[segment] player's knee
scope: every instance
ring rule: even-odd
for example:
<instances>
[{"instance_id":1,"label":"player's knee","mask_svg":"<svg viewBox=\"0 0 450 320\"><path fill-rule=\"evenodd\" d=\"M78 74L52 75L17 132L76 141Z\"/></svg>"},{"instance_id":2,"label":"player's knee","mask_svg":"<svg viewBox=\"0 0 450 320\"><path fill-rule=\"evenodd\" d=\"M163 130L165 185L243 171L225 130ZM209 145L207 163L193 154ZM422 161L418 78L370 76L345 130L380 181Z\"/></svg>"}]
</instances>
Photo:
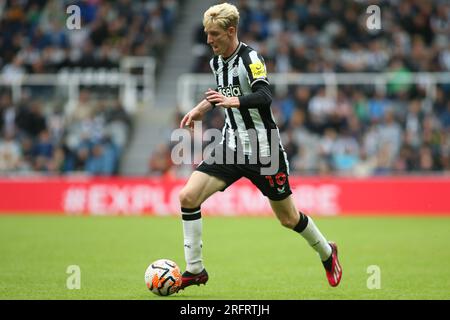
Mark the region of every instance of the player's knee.
<instances>
[{"instance_id":1,"label":"player's knee","mask_svg":"<svg viewBox=\"0 0 450 320\"><path fill-rule=\"evenodd\" d=\"M298 223L298 219L295 219L295 217L292 217L288 215L284 216L279 218L281 225L289 229L293 229L297 224Z\"/></svg>"},{"instance_id":2,"label":"player's knee","mask_svg":"<svg viewBox=\"0 0 450 320\"><path fill-rule=\"evenodd\" d=\"M289 214L285 214L278 217L282 226L287 228L290 229L294 229L298 222L298 217L297 217L294 215Z\"/></svg>"},{"instance_id":3,"label":"player's knee","mask_svg":"<svg viewBox=\"0 0 450 320\"><path fill-rule=\"evenodd\" d=\"M181 207L186 208L195 208L199 206L200 205L198 202L198 198L191 190L187 189L182 189L179 194L179 199Z\"/></svg>"}]
</instances>

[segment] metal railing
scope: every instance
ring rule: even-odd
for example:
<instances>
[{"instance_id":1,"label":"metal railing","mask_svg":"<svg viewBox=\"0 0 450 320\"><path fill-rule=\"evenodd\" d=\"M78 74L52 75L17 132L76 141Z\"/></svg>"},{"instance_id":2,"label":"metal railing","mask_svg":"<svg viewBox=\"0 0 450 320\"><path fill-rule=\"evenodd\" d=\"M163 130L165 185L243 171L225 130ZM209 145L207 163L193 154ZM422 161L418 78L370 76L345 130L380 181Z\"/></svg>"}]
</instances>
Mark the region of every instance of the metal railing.
<instances>
[{"instance_id":1,"label":"metal railing","mask_svg":"<svg viewBox=\"0 0 450 320\"><path fill-rule=\"evenodd\" d=\"M131 113L135 112L139 105L153 105L155 94L155 60L150 57L124 57L121 61L119 69L93 68L70 68L61 69L58 73L50 74L32 74L4 75L0 74L0 87L5 87L11 90L13 102L17 102L22 98L23 87L36 87L43 86L54 87L65 92L67 99L66 105L72 105L78 101L80 87L85 86L110 86L119 88L119 99L126 110ZM141 68L140 74L135 74L134 70Z\"/></svg>"},{"instance_id":2,"label":"metal railing","mask_svg":"<svg viewBox=\"0 0 450 320\"><path fill-rule=\"evenodd\" d=\"M425 88L427 97L434 99L436 92L436 86L439 84L450 84L450 72L444 72L434 73L428 72L410 73L405 77L398 77L398 73L394 72L386 72L384 73L307 73L269 74L269 79L275 90L275 94L286 92L288 87L292 85L297 85L316 86L321 85L325 87L327 95L331 96L335 96L338 86L343 85L373 85L377 91L386 92L388 84L419 84ZM184 74L179 77L177 86L178 92L178 104L182 111L187 112L198 103L199 95L203 93L208 87L214 88L216 85L212 74Z\"/></svg>"}]
</instances>

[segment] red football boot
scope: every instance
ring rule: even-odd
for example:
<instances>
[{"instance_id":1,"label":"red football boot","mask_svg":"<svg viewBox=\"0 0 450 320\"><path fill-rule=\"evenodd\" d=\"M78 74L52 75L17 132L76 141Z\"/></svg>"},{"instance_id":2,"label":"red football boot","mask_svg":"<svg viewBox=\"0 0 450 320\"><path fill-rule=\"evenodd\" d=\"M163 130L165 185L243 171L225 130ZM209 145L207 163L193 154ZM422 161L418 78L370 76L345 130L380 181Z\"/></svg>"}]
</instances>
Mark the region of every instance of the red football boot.
<instances>
[{"instance_id":1,"label":"red football boot","mask_svg":"<svg viewBox=\"0 0 450 320\"><path fill-rule=\"evenodd\" d=\"M337 245L333 242L329 242L329 243L332 248L332 254L330 258L328 259L331 259L331 269L329 266L328 269L325 262L324 265L326 271L326 275L329 283L332 287L335 287L339 285L342 275L342 268L339 262L338 257L338 252Z\"/></svg>"},{"instance_id":2,"label":"red football boot","mask_svg":"<svg viewBox=\"0 0 450 320\"><path fill-rule=\"evenodd\" d=\"M206 283L209 278L206 269L203 269L200 273L196 274L193 274L187 271L185 271L182 275L182 282L180 288L177 290L183 290L187 287L193 285L207 284Z\"/></svg>"}]
</instances>

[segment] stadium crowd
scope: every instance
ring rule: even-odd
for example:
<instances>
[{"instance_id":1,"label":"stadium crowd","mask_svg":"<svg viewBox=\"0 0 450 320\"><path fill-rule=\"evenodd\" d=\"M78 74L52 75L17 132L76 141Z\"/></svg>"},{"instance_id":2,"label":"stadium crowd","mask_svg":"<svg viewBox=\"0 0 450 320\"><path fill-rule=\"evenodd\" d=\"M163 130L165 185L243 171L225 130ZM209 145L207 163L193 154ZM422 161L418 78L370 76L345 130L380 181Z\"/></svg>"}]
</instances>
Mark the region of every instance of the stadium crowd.
<instances>
[{"instance_id":1,"label":"stadium crowd","mask_svg":"<svg viewBox=\"0 0 450 320\"><path fill-rule=\"evenodd\" d=\"M303 72L307 73L332 71L339 72L386 71L397 66L401 62L403 67L411 71L450 71L450 50L449 45L450 23L450 4L444 0L423 1L417 0L367 1L299 0L279 0L275 1L265 0L239 0L238 4L241 19L239 33L240 40L257 50L265 59L267 68L270 73ZM209 61L211 54L206 42L203 26L199 25L194 36L197 60L193 67L194 72L210 72ZM367 6L379 4L381 15L381 29L368 30L366 23L369 16L366 12Z\"/></svg>"},{"instance_id":2,"label":"stadium crowd","mask_svg":"<svg viewBox=\"0 0 450 320\"><path fill-rule=\"evenodd\" d=\"M170 37L180 0L156 0L140 1L124 0L112 1L90 0L67 1L59 0L9 0L0 2L0 53L0 69L3 74L14 76L19 73L49 73L57 71L64 67L117 67L120 62L120 58L124 56L160 56ZM68 29L66 23L69 15L66 11L69 5L77 5L80 9L80 29Z\"/></svg>"},{"instance_id":3,"label":"stadium crowd","mask_svg":"<svg viewBox=\"0 0 450 320\"><path fill-rule=\"evenodd\" d=\"M124 0L112 1L90 0L69 1L55 0L9 0L0 2L0 73L7 83L25 74L36 74L55 73L72 68L118 68L122 56L153 56L160 60L171 34L181 0L154 0L140 1ZM19 101L15 101L8 86L0 86L0 174L23 173L63 174L69 172L79 172L96 175L117 175L123 149L132 132L132 119L116 97L100 97L87 87L80 90L79 100L73 108L65 108L64 103L56 104L47 98L43 87L38 98L31 89L25 88ZM69 16L66 10L71 5L78 5L81 15L81 28L72 30L67 28L66 21Z\"/></svg>"},{"instance_id":4,"label":"stadium crowd","mask_svg":"<svg viewBox=\"0 0 450 320\"><path fill-rule=\"evenodd\" d=\"M450 72L450 4L444 0L339 1L323 0L234 0L241 12L239 38L259 51L265 59L269 74L294 72L305 73L338 72L393 72L397 79L409 78L412 72ZM331 96L320 86L289 86L287 93L274 89L273 112L280 129L293 173L312 174L348 174L365 175L413 172L439 172L450 171L450 83L439 85L432 96L422 85L402 85L392 81L384 91L367 85L339 86L335 95ZM170 40L175 20L182 0L109 1L93 0L66 1L60 0L0 0L0 73L7 82L25 74L51 73L70 68L117 68L121 57L129 55L163 57L164 49ZM0 170L2 174L14 172L58 174L75 171L106 175L117 174L123 149L131 134L133 121L117 99L101 99L87 88L81 90L78 104L68 112L63 105L50 104L43 96L38 99L25 89L19 101L13 101L11 91L0 85ZM172 165L170 144L162 144L155 151L149 163L150 174L182 173L185 167ZM209 61L212 52L206 43L202 25L194 31L194 72L210 73ZM381 9L381 30L368 30L366 26L368 4L378 4ZM67 30L67 6L73 4L80 6L82 29ZM220 109L208 114L205 127L221 128L224 119Z\"/></svg>"},{"instance_id":5,"label":"stadium crowd","mask_svg":"<svg viewBox=\"0 0 450 320\"><path fill-rule=\"evenodd\" d=\"M282 133L282 139L290 162L291 172L306 174L335 174L364 176L390 174L450 172L450 83L438 85L434 96L430 96L423 85L407 85L394 81L411 77L411 72L450 72L450 3L446 1L399 0L395 1L366 1L290 0L264 1L242 0L237 2L241 13L239 36L241 40L259 51L265 60L269 73L374 72L391 72L395 75L384 91L369 85L339 86L335 95L328 95L323 86L290 86L287 92L274 90L272 107L274 115ZM206 43L203 26L199 25L194 35L196 44L193 52L197 55L192 72L211 73L209 62L212 53ZM154 174L176 173L184 168L173 166L169 158L170 147L161 145L150 164L150 171ZM369 30L366 26L368 4L378 4L381 9L382 24L380 30ZM205 127L222 127L223 115L218 109L208 115Z\"/></svg>"},{"instance_id":6,"label":"stadium crowd","mask_svg":"<svg viewBox=\"0 0 450 320\"><path fill-rule=\"evenodd\" d=\"M118 100L97 101L89 98L90 94L89 90L83 89L80 94L80 99L73 111L66 115L61 108L53 108L46 110L44 103L39 100L33 100L25 93L18 104L14 104L9 93L3 93L0 97L0 108L4 120L0 123L2 134L0 141L0 174L21 174L39 173L55 175L71 172L81 172L96 175L112 175L118 173L120 158L124 147L129 138L132 128L132 120Z\"/></svg>"}]
</instances>

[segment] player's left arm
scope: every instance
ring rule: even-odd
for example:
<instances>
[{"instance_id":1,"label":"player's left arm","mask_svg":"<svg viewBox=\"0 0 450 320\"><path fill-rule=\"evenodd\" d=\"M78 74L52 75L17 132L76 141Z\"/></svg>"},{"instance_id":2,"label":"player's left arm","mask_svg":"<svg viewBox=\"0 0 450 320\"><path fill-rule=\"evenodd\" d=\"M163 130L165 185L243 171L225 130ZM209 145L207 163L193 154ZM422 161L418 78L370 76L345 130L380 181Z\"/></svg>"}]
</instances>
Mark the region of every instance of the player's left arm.
<instances>
[{"instance_id":1,"label":"player's left arm","mask_svg":"<svg viewBox=\"0 0 450 320\"><path fill-rule=\"evenodd\" d=\"M244 63L247 71L247 77L253 93L238 97L226 97L217 91L209 90L205 93L206 100L220 107L231 108L244 108L248 109L253 108L269 108L272 101L272 94L267 76L266 66L262 57L254 51L251 56L248 57Z\"/></svg>"},{"instance_id":2,"label":"player's left arm","mask_svg":"<svg viewBox=\"0 0 450 320\"><path fill-rule=\"evenodd\" d=\"M244 96L236 97L226 97L218 92L213 90L209 90L205 93L207 101L213 104L218 107L231 108L266 108L270 107L272 100L272 94L269 86L266 82L256 81L252 87L252 93Z\"/></svg>"},{"instance_id":3,"label":"player's left arm","mask_svg":"<svg viewBox=\"0 0 450 320\"><path fill-rule=\"evenodd\" d=\"M246 109L256 108L260 109L269 108L272 102L272 93L270 87L268 83L264 81L255 81L252 87L252 93L250 94L238 97L240 105L239 108L248 108Z\"/></svg>"}]
</instances>

